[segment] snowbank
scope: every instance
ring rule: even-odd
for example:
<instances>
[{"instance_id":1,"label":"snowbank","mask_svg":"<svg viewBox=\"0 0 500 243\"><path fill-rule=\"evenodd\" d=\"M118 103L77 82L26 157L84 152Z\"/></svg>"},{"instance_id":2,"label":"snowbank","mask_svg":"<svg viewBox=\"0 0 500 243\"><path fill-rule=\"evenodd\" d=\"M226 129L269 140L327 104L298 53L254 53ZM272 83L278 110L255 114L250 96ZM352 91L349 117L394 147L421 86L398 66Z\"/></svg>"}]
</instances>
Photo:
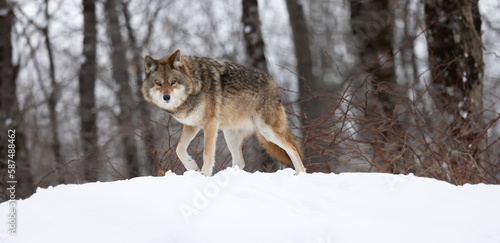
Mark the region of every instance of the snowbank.
<instances>
[{"instance_id":1,"label":"snowbank","mask_svg":"<svg viewBox=\"0 0 500 243\"><path fill-rule=\"evenodd\" d=\"M249 173L230 168L211 177L205 177L192 171L181 176L169 173L164 177L144 177L123 181L77 185L62 185L54 188L40 189L30 198L17 203L17 236L7 235L9 203L0 203L0 215L5 223L0 224L0 242L135 242L341 242L500 242L500 186L486 185L454 186L440 181L412 176L367 173L321 174L302 174L294 177L294 171L288 169L271 174L261 173Z\"/></svg>"}]
</instances>

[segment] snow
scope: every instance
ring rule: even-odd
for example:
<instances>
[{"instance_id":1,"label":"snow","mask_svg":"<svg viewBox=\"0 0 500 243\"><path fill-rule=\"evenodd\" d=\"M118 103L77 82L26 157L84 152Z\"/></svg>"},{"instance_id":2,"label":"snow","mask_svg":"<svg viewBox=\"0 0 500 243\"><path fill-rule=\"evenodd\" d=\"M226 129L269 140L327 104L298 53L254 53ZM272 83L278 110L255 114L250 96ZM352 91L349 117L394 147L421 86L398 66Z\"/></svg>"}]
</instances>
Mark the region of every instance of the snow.
<instances>
[{"instance_id":1,"label":"snow","mask_svg":"<svg viewBox=\"0 0 500 243\"><path fill-rule=\"evenodd\" d=\"M220 242L418 242L500 242L499 220L500 216L500 185L474 185L456 186L440 181L408 175L396 175L372 173L302 174L294 176L294 170L288 169L274 173L248 173L237 169L229 168L211 177L206 177L194 172L188 172L183 175L168 173L163 177L142 177L122 181L76 185L64 185L38 190L32 197L17 202L17 236L7 235L7 224L0 224L0 242ZM9 205L6 201L0 205L0 215L7 217Z\"/></svg>"}]
</instances>

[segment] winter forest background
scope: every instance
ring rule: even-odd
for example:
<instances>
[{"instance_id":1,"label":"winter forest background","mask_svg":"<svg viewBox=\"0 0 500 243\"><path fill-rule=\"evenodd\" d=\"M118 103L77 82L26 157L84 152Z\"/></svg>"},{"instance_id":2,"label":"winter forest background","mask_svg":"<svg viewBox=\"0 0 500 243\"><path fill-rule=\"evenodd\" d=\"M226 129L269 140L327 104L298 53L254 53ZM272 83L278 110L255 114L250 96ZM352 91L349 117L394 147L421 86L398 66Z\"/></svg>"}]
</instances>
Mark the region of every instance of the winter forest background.
<instances>
[{"instance_id":1,"label":"winter forest background","mask_svg":"<svg viewBox=\"0 0 500 243\"><path fill-rule=\"evenodd\" d=\"M304 163L308 172L329 172L362 171L414 174L444 180L455 184L474 183L499 183L500 177L500 75L499 66L500 2L493 0L357 0L189 1L89 0L77 1L55 0L0 0L0 43L1 109L0 134L1 190L6 190L7 162L7 129L16 129L16 171L19 198L27 198L38 187L92 181L109 181L145 175L159 175L169 170L179 174L185 170L175 154L175 148L182 126L167 114L143 100L140 88L144 74L143 61L145 55L161 58L180 48L182 55L205 56L254 66L271 73L278 85L294 131L305 151ZM244 148L247 171L276 171L281 165L266 156L255 140L246 141ZM220 133L214 173L230 165L231 158ZM203 132L191 144L189 151L198 163L202 163ZM1 201L7 198L3 191Z\"/></svg>"}]
</instances>

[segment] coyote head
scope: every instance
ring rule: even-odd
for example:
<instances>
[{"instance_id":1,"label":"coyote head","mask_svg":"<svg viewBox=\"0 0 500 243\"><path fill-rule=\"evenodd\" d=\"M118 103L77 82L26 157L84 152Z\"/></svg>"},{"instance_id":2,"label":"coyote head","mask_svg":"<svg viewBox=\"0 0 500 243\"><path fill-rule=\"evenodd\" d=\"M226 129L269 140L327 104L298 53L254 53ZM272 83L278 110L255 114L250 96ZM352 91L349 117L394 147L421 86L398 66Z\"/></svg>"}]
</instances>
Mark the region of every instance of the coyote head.
<instances>
[{"instance_id":1,"label":"coyote head","mask_svg":"<svg viewBox=\"0 0 500 243\"><path fill-rule=\"evenodd\" d=\"M149 56L145 56L144 65L146 77L143 82L142 91L144 97L146 101L151 102L162 109L173 113L187 98L190 92L190 81L188 76L184 70L181 60L181 55L179 49L171 55L160 60L155 60Z\"/></svg>"}]
</instances>

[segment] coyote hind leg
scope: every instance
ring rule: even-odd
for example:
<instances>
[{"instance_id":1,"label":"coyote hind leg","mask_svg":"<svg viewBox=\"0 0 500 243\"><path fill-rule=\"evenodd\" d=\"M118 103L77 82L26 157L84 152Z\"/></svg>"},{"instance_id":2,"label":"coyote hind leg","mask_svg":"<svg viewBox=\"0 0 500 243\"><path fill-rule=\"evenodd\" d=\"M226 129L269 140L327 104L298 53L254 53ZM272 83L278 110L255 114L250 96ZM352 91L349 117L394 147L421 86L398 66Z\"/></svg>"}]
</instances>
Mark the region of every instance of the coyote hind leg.
<instances>
[{"instance_id":1,"label":"coyote hind leg","mask_svg":"<svg viewBox=\"0 0 500 243\"><path fill-rule=\"evenodd\" d=\"M226 143L231 154L233 167L238 165L239 169L244 169L245 164L242 149L243 144L246 138L254 132L252 131L237 129L225 129L223 131Z\"/></svg>"},{"instance_id":2,"label":"coyote hind leg","mask_svg":"<svg viewBox=\"0 0 500 243\"><path fill-rule=\"evenodd\" d=\"M275 144L285 151L290 159L296 171L296 175L300 173L305 173L305 168L302 163L300 155L299 148L295 146L296 142L294 140L293 136L290 132L286 123L286 118L277 123L274 127L268 124L261 118L255 118L254 120L258 130L261 135L268 141Z\"/></svg>"}]
</instances>

